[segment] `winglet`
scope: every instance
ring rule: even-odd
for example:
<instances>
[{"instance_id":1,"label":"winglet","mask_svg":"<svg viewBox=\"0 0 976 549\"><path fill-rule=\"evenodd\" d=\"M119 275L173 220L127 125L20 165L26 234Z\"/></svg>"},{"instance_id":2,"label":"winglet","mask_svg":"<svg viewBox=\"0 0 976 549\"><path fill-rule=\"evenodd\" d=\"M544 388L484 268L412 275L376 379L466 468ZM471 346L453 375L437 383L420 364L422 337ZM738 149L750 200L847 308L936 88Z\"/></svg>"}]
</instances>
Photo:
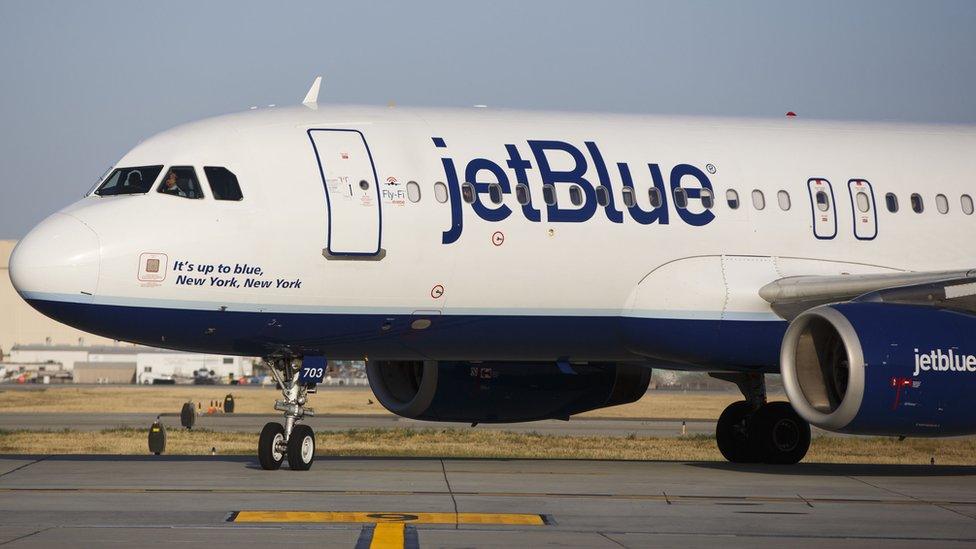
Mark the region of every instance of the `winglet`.
<instances>
[{"instance_id":1,"label":"winglet","mask_svg":"<svg viewBox=\"0 0 976 549\"><path fill-rule=\"evenodd\" d=\"M321 84L322 78L321 76L317 76L313 82L304 99L303 104L306 105L313 105L317 104L317 101Z\"/></svg>"}]
</instances>

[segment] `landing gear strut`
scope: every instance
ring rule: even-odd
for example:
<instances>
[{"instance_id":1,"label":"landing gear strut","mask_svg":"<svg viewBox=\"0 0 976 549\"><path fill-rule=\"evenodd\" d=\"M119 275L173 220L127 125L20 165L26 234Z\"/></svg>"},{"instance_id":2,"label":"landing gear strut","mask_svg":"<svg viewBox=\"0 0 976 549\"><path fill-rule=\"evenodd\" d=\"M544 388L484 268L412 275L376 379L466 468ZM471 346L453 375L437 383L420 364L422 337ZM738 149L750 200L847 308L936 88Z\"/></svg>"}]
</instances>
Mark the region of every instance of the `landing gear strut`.
<instances>
[{"instance_id":1,"label":"landing gear strut","mask_svg":"<svg viewBox=\"0 0 976 549\"><path fill-rule=\"evenodd\" d=\"M735 402L728 406L720 416L716 429L716 441L721 452L728 461L735 463L753 463L794 464L802 460L808 450L811 438L810 427L786 402L767 402L763 374L753 373L712 373L712 377L736 383L746 400Z\"/></svg>"},{"instance_id":2,"label":"landing gear strut","mask_svg":"<svg viewBox=\"0 0 976 549\"><path fill-rule=\"evenodd\" d=\"M313 430L307 425L300 423L305 416L314 416L314 410L305 406L310 389L299 382L299 368L288 358L269 360L272 374L282 390L283 399L275 402L275 409L284 413L285 421L284 426L274 422L267 423L262 430L259 440L258 455L261 467L266 470L278 470L286 457L292 470L308 470L314 461L315 441Z\"/></svg>"}]
</instances>

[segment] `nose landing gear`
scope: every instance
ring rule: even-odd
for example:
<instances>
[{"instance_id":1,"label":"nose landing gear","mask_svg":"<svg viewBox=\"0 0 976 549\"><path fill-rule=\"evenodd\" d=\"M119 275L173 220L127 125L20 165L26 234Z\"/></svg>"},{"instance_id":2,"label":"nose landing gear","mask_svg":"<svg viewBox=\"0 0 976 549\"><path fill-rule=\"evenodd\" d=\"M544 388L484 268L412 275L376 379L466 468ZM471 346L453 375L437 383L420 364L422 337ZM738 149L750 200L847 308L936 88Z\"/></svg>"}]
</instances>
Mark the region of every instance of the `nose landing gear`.
<instances>
[{"instance_id":1,"label":"nose landing gear","mask_svg":"<svg viewBox=\"0 0 976 549\"><path fill-rule=\"evenodd\" d=\"M811 440L810 425L799 416L787 402L766 402L765 384L762 374L710 374L717 378L736 383L747 399L730 404L721 415L716 428L716 441L720 451L728 461L735 463L795 464L802 460L809 448Z\"/></svg>"},{"instance_id":2,"label":"nose landing gear","mask_svg":"<svg viewBox=\"0 0 976 549\"><path fill-rule=\"evenodd\" d=\"M278 423L270 422L265 425L259 438L258 456L261 467L266 470L278 470L286 457L292 470L309 470L314 460L315 443L314 432L310 426L300 423L306 416L314 416L314 410L305 406L308 394L315 391L299 381L300 369L289 359L274 359L269 361L271 372L281 389L284 398L275 402L275 410L282 411L285 418L284 426Z\"/></svg>"}]
</instances>

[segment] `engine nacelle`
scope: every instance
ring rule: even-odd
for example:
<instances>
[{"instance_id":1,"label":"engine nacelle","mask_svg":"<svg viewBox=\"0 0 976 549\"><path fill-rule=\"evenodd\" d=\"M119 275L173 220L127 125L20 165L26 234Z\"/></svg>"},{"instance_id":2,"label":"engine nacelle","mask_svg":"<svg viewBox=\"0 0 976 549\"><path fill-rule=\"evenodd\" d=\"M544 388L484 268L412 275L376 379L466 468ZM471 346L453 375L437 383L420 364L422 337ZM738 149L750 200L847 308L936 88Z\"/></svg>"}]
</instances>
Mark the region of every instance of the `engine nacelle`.
<instances>
[{"instance_id":1,"label":"engine nacelle","mask_svg":"<svg viewBox=\"0 0 976 549\"><path fill-rule=\"evenodd\" d=\"M784 386L792 406L805 420L822 429L857 434L919 436L950 436L976 433L976 317L969 314L923 306L865 302L851 302L814 308L801 314L791 324L784 337L780 360Z\"/></svg>"},{"instance_id":2,"label":"engine nacelle","mask_svg":"<svg viewBox=\"0 0 976 549\"><path fill-rule=\"evenodd\" d=\"M634 402L643 396L649 384L651 369L634 365L606 363L573 364L569 363L455 362L417 361L413 362L369 361L366 368L371 388L379 401L388 410L403 417L434 421L498 423L531 421L547 419L567 419L572 415L595 409Z\"/></svg>"}]
</instances>

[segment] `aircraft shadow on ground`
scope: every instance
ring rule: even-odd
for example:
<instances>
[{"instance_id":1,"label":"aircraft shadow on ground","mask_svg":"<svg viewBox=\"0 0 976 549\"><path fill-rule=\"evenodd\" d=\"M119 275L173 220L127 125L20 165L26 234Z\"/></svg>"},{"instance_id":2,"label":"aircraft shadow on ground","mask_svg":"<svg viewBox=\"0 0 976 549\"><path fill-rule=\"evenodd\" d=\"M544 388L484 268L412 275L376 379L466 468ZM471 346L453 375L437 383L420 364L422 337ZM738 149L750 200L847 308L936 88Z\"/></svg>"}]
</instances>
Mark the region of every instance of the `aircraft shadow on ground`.
<instances>
[{"instance_id":1,"label":"aircraft shadow on ground","mask_svg":"<svg viewBox=\"0 0 976 549\"><path fill-rule=\"evenodd\" d=\"M971 476L976 476L976 466L940 465L859 464L800 463L795 465L739 464L723 462L688 462L687 466L731 472L793 476L835 476L916 477Z\"/></svg>"}]
</instances>

